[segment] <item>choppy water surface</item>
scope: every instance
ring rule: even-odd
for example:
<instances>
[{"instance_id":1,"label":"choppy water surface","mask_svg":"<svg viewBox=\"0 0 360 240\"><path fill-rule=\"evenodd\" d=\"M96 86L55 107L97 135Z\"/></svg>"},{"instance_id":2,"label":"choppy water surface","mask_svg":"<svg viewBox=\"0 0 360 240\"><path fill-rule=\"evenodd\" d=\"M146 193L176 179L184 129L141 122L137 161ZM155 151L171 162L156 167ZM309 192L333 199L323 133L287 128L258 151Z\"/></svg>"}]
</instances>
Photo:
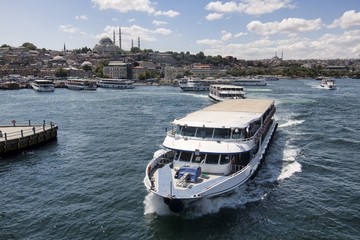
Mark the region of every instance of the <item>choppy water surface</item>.
<instances>
[{"instance_id":1,"label":"choppy water surface","mask_svg":"<svg viewBox=\"0 0 360 240\"><path fill-rule=\"evenodd\" d=\"M81 92L59 89L52 93L37 93L31 90L0 91L0 124L11 124L11 120L15 118L18 122L30 120L39 122L44 119L58 124L58 140L45 146L13 156L0 159L0 239L357 239L360 235L360 188L359 184L360 156L359 118L360 114L359 92L360 80L337 80L338 89L334 91L320 89L318 80L281 80L268 83L266 87L247 87L247 98L270 98L276 100L277 112L276 116L279 126L263 166L255 179L226 196L202 200L180 215L171 213L161 200L146 192L143 182L146 164L161 145L168 123L174 119L211 104L205 93L187 93L172 87L140 87L130 90L117 90L99 89L94 92Z\"/></svg>"}]
</instances>

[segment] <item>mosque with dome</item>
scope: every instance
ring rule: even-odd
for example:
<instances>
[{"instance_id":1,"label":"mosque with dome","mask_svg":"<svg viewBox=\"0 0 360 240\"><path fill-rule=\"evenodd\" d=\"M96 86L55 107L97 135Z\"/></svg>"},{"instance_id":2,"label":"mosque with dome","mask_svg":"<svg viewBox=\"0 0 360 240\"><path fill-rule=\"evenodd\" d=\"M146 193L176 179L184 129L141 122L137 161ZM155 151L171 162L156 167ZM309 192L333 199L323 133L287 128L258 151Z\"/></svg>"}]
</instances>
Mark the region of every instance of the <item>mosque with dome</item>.
<instances>
[{"instance_id":1,"label":"mosque with dome","mask_svg":"<svg viewBox=\"0 0 360 240\"><path fill-rule=\"evenodd\" d=\"M115 45L113 41L108 37L105 37L101 39L98 44L97 43L93 49L93 52L102 55L108 55L120 52L120 47Z\"/></svg>"}]
</instances>

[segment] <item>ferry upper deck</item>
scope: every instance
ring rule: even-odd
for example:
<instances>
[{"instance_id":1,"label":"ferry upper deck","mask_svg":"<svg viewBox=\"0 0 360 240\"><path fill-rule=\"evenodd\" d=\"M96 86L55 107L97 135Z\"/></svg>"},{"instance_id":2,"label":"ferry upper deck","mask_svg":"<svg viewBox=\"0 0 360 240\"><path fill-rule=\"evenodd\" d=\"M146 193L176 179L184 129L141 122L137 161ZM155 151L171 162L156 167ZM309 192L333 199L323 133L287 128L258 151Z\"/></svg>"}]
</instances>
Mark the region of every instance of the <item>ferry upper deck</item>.
<instances>
[{"instance_id":1,"label":"ferry upper deck","mask_svg":"<svg viewBox=\"0 0 360 240\"><path fill-rule=\"evenodd\" d=\"M235 99L233 100L229 100L211 105L200 110L189 114L184 117L174 120L172 124L180 125L184 126L184 125L196 127L217 127L224 128L241 127L245 127L251 122L260 118L264 113L269 110L274 103L274 100L262 99Z\"/></svg>"}]
</instances>

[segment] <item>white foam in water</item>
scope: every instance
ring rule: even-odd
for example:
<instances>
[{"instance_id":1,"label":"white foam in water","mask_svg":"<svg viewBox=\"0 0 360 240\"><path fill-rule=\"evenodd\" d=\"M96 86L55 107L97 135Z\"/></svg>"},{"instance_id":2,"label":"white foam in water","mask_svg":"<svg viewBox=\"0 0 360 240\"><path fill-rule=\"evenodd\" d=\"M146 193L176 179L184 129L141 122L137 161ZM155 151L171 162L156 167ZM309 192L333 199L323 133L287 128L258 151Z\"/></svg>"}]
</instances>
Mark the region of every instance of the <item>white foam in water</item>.
<instances>
[{"instance_id":1,"label":"white foam in water","mask_svg":"<svg viewBox=\"0 0 360 240\"><path fill-rule=\"evenodd\" d=\"M283 166L280 175L279 174L278 180L282 180L291 177L294 173L298 172L301 172L301 164L295 160L300 150L289 147L287 143L286 146L283 152Z\"/></svg>"},{"instance_id":2,"label":"white foam in water","mask_svg":"<svg viewBox=\"0 0 360 240\"><path fill-rule=\"evenodd\" d=\"M289 121L283 124L280 124L278 127L282 128L291 126L295 126L303 123L305 120L289 120Z\"/></svg>"},{"instance_id":3,"label":"white foam in water","mask_svg":"<svg viewBox=\"0 0 360 240\"><path fill-rule=\"evenodd\" d=\"M144 202L144 215L151 214L155 213L162 216L163 215L168 215L172 214L168 207L164 202L162 198L159 197L154 194L150 193L148 193L148 194L145 198L143 204Z\"/></svg>"}]
</instances>

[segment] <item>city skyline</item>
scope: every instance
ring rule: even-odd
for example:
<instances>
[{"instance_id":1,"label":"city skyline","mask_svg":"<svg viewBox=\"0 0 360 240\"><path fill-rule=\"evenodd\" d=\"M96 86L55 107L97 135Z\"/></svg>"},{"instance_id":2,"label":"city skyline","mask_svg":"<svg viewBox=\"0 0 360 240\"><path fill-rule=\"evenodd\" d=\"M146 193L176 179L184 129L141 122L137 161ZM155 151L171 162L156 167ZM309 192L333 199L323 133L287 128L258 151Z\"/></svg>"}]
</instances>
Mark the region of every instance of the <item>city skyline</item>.
<instances>
[{"instance_id":1,"label":"city skyline","mask_svg":"<svg viewBox=\"0 0 360 240\"><path fill-rule=\"evenodd\" d=\"M104 37L108 37L113 40L114 30L116 34L115 44L119 45L118 31L121 27L121 45L123 50L130 50L132 41L137 44L138 38L141 38L141 48L163 52L168 51L197 53L202 51L206 55L220 55L224 57L229 55L242 59L261 59L270 58L276 54L280 56L283 51L284 59L314 59L359 58L360 50L360 7L358 0L334 1L320 0L315 1L307 0L262 0L216 1L203 0L195 1L185 0L159 1L141 0L99 0L77 1L64 0L60 1L32 0L4 0L1 5L4 10L0 16L1 45L6 44L15 47L20 46L25 42L30 42L39 48L44 48L54 50L62 50L65 43L67 49L76 49L84 47L92 48Z\"/></svg>"}]
</instances>

